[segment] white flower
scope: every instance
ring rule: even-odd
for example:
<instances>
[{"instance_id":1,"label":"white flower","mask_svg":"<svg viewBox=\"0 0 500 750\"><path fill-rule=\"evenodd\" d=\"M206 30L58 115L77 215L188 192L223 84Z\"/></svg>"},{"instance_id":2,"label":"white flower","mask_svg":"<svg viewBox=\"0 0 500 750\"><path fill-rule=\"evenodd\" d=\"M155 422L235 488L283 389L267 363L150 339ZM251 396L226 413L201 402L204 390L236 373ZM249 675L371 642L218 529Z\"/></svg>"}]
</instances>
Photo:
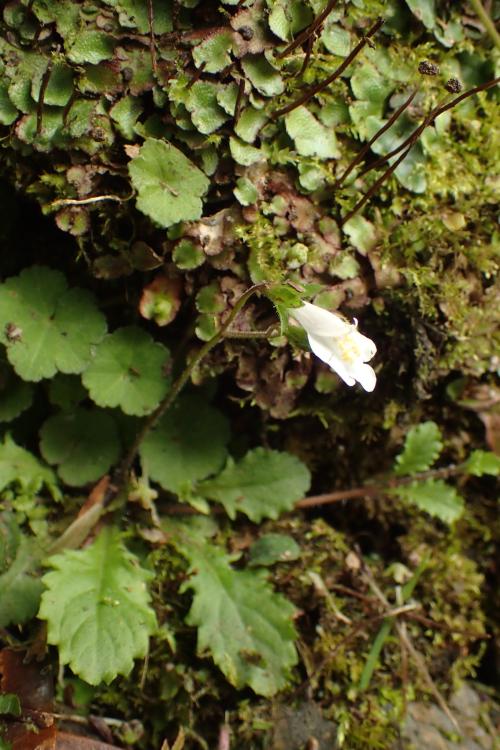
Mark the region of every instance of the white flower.
<instances>
[{"instance_id":1,"label":"white flower","mask_svg":"<svg viewBox=\"0 0 500 750\"><path fill-rule=\"evenodd\" d=\"M376 347L373 341L360 333L357 328L357 321L353 324L348 323L338 315L311 303L304 302L302 307L290 309L289 313L306 331L312 352L332 368L342 379L347 385L352 386L358 381L365 390L370 392L374 390L376 383L376 376L372 367L366 363L376 354Z\"/></svg>"}]
</instances>

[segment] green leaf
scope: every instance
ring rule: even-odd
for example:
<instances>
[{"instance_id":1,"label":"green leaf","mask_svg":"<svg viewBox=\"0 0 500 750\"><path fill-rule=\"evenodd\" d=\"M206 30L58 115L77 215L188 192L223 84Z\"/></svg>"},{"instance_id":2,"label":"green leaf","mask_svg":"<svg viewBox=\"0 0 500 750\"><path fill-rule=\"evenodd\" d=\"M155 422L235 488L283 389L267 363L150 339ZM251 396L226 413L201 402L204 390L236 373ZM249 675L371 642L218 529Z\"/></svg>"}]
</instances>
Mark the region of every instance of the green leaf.
<instances>
[{"instance_id":1,"label":"green leaf","mask_svg":"<svg viewBox=\"0 0 500 750\"><path fill-rule=\"evenodd\" d=\"M396 459L394 471L397 476L409 475L429 469L439 456L443 446L441 439L441 434L437 425L433 421L428 421L411 428L407 434L403 451Z\"/></svg>"},{"instance_id":2,"label":"green leaf","mask_svg":"<svg viewBox=\"0 0 500 750\"><path fill-rule=\"evenodd\" d=\"M33 399L33 386L20 379L15 373L12 368L4 358L3 352L0 352L0 422L10 422L31 406Z\"/></svg>"},{"instance_id":3,"label":"green leaf","mask_svg":"<svg viewBox=\"0 0 500 750\"><path fill-rule=\"evenodd\" d=\"M225 30L208 37L195 47L192 51L194 61L197 68L204 64L204 73L216 73L221 71L230 64L231 60L230 54L232 50L233 42L233 32Z\"/></svg>"},{"instance_id":4,"label":"green leaf","mask_svg":"<svg viewBox=\"0 0 500 750\"><path fill-rule=\"evenodd\" d=\"M424 25L428 29L433 29L436 24L436 15L435 0L405 0L408 6L412 12Z\"/></svg>"},{"instance_id":5,"label":"green leaf","mask_svg":"<svg viewBox=\"0 0 500 750\"><path fill-rule=\"evenodd\" d=\"M40 579L33 576L33 571L39 556L32 539L23 535L13 515L9 513L1 513L0 518L0 627L5 627L11 624L21 625L33 618L37 611L42 590L42 585Z\"/></svg>"},{"instance_id":6,"label":"green leaf","mask_svg":"<svg viewBox=\"0 0 500 750\"><path fill-rule=\"evenodd\" d=\"M110 115L112 119L116 124L117 128L123 137L128 140L133 140L135 136L135 125L140 115L142 114L143 108L139 98L128 95L124 97L114 104L110 111Z\"/></svg>"},{"instance_id":7,"label":"green leaf","mask_svg":"<svg viewBox=\"0 0 500 750\"><path fill-rule=\"evenodd\" d=\"M14 694L9 693L5 693L0 695L0 715L9 714L18 717L21 715L21 705L18 696Z\"/></svg>"},{"instance_id":8,"label":"green leaf","mask_svg":"<svg viewBox=\"0 0 500 750\"><path fill-rule=\"evenodd\" d=\"M0 83L0 124L8 126L12 124L16 119L18 114L18 110L13 104L8 94L7 84L3 83Z\"/></svg>"},{"instance_id":9,"label":"green leaf","mask_svg":"<svg viewBox=\"0 0 500 750\"><path fill-rule=\"evenodd\" d=\"M202 213L202 205L201 196L208 190L209 180L181 151L169 143L155 139L148 138L141 148L138 156L132 159L129 164L129 170L133 186L138 192L137 207L161 226L167 227L179 222L199 219Z\"/></svg>"},{"instance_id":10,"label":"green leaf","mask_svg":"<svg viewBox=\"0 0 500 750\"><path fill-rule=\"evenodd\" d=\"M285 118L285 124L287 132L294 142L298 153L304 156L317 156L323 159L338 158L340 155L335 135L334 130L323 125L314 117L305 106L300 106L291 111Z\"/></svg>"},{"instance_id":11,"label":"green leaf","mask_svg":"<svg viewBox=\"0 0 500 750\"><path fill-rule=\"evenodd\" d=\"M226 447L229 437L229 428L227 420L221 413L198 396L184 396L179 398L161 419L157 427L148 434L141 445L140 453L142 461L150 477L167 490L178 493L194 482L203 479L219 470L224 462L227 454Z\"/></svg>"},{"instance_id":12,"label":"green leaf","mask_svg":"<svg viewBox=\"0 0 500 750\"><path fill-rule=\"evenodd\" d=\"M258 110L251 106L245 108L242 112L234 129L237 136L247 143L253 143L257 137L260 130L269 118L263 110Z\"/></svg>"},{"instance_id":13,"label":"green leaf","mask_svg":"<svg viewBox=\"0 0 500 750\"><path fill-rule=\"evenodd\" d=\"M12 277L0 286L0 341L6 345L8 358L16 371L24 380L33 381L51 377L58 371L66 373L80 373L91 358L91 346L101 339L106 329L105 319L95 305L94 299L88 291L75 288L68 290L64 274L46 267L34 266L24 270L18 277Z\"/></svg>"},{"instance_id":14,"label":"green leaf","mask_svg":"<svg viewBox=\"0 0 500 750\"><path fill-rule=\"evenodd\" d=\"M74 409L84 400L88 397L88 393L83 386L79 377L70 375L59 374L51 379L49 386L49 399L51 403L65 411L69 411Z\"/></svg>"},{"instance_id":15,"label":"green leaf","mask_svg":"<svg viewBox=\"0 0 500 750\"><path fill-rule=\"evenodd\" d=\"M342 57L346 57L349 53L351 49L351 40L349 31L343 28L339 25L330 25L325 27L321 35L321 41L330 53Z\"/></svg>"},{"instance_id":16,"label":"green leaf","mask_svg":"<svg viewBox=\"0 0 500 750\"><path fill-rule=\"evenodd\" d=\"M234 570L226 553L213 545L196 543L187 545L182 550L189 561L193 575L186 586L194 590L194 600L187 619L188 624L198 627L198 653L203 656L208 651L231 684L238 688L248 685L259 695L271 696L286 685L291 669L298 661L294 643L296 635L292 620L295 610L292 604L281 595L274 593L260 571Z\"/></svg>"},{"instance_id":17,"label":"green leaf","mask_svg":"<svg viewBox=\"0 0 500 750\"><path fill-rule=\"evenodd\" d=\"M310 473L306 466L297 458L291 454L262 448L257 448L247 453L242 460L236 463L230 459L222 472L216 477L198 485L197 494L219 502L223 505L230 518L234 519L238 511L245 513L253 522L259 522L264 518L276 519L281 513L291 510L296 502L304 496L310 485Z\"/></svg>"},{"instance_id":18,"label":"green leaf","mask_svg":"<svg viewBox=\"0 0 500 750\"><path fill-rule=\"evenodd\" d=\"M492 452L479 450L474 450L469 457L465 464L464 469L466 473L476 476L482 476L485 474L494 476L498 476L500 472L500 457Z\"/></svg>"},{"instance_id":19,"label":"green leaf","mask_svg":"<svg viewBox=\"0 0 500 750\"><path fill-rule=\"evenodd\" d=\"M177 244L173 252L172 258L177 267L183 270L189 270L197 268L202 265L205 260L205 255L200 247L191 241L186 239L182 239Z\"/></svg>"},{"instance_id":20,"label":"green leaf","mask_svg":"<svg viewBox=\"0 0 500 750\"><path fill-rule=\"evenodd\" d=\"M61 63L54 65L50 71L48 82L43 99L44 104L53 106L64 107L69 101L74 91L73 84L73 73L71 68ZM38 102L40 97L40 93L43 77L42 73L33 79L31 92L34 100Z\"/></svg>"},{"instance_id":21,"label":"green leaf","mask_svg":"<svg viewBox=\"0 0 500 750\"><path fill-rule=\"evenodd\" d=\"M170 379L166 374L165 369L170 357L168 350L161 344L153 341L152 337L140 328L130 326L122 328L105 337L98 347L94 359L82 376L82 381L94 402L102 407L120 407L125 414L143 416L151 412L165 395L170 385Z\"/></svg>"},{"instance_id":22,"label":"green leaf","mask_svg":"<svg viewBox=\"0 0 500 750\"><path fill-rule=\"evenodd\" d=\"M216 84L204 81L197 81L189 90L185 103L186 108L190 113L193 124L198 131L203 134L210 134L217 130L228 118L228 114L224 110L219 104L217 99L218 89Z\"/></svg>"},{"instance_id":23,"label":"green leaf","mask_svg":"<svg viewBox=\"0 0 500 750\"><path fill-rule=\"evenodd\" d=\"M242 60L241 64L245 74L259 93L267 97L273 97L281 94L284 90L284 83L279 72L275 70L263 55L247 55Z\"/></svg>"},{"instance_id":24,"label":"green leaf","mask_svg":"<svg viewBox=\"0 0 500 750\"><path fill-rule=\"evenodd\" d=\"M422 482L417 482L396 488L393 492L402 499L414 503L420 510L424 511L446 523L450 524L457 520L462 515L464 508L464 502L462 497L457 493L455 489L442 480L435 480L429 479Z\"/></svg>"},{"instance_id":25,"label":"green leaf","mask_svg":"<svg viewBox=\"0 0 500 750\"><path fill-rule=\"evenodd\" d=\"M254 184L249 179L242 177L237 180L235 188L233 192L239 203L244 206L248 206L257 202L259 195L258 191Z\"/></svg>"},{"instance_id":26,"label":"green leaf","mask_svg":"<svg viewBox=\"0 0 500 750\"><path fill-rule=\"evenodd\" d=\"M250 145L235 137L230 137L230 150L232 158L239 164L245 166L249 166L265 158L261 150Z\"/></svg>"},{"instance_id":27,"label":"green leaf","mask_svg":"<svg viewBox=\"0 0 500 750\"><path fill-rule=\"evenodd\" d=\"M84 550L69 550L48 559L54 570L43 577L43 582L47 589L43 594L39 617L48 623L47 641L59 647L60 664L69 664L73 672L90 684L109 683L119 674L127 675L132 669L134 659L143 657L147 654L149 637L156 628L156 619L145 584L152 575L141 567L137 558L126 549L117 530L105 527L94 542Z\"/></svg>"},{"instance_id":28,"label":"green leaf","mask_svg":"<svg viewBox=\"0 0 500 750\"><path fill-rule=\"evenodd\" d=\"M115 44L113 37L101 31L89 30L85 30L78 33L71 45L67 53L68 59L75 63L84 63L97 64L113 56Z\"/></svg>"},{"instance_id":29,"label":"green leaf","mask_svg":"<svg viewBox=\"0 0 500 750\"><path fill-rule=\"evenodd\" d=\"M144 2L144 0L105 0L106 3L116 8L119 12L119 18L121 26L136 28L140 33L145 34L149 33L149 23L148 12L149 2ZM152 4L153 16L153 30L155 34L164 34L172 31L172 17L171 0L153 0Z\"/></svg>"},{"instance_id":30,"label":"green leaf","mask_svg":"<svg viewBox=\"0 0 500 750\"><path fill-rule=\"evenodd\" d=\"M41 439L40 446L42 455L49 463L57 465L59 475L65 483L71 486L80 486L99 479L118 460L120 449L117 428L112 417L98 409L89 409L77 408L74 412L55 415L46 420L40 432Z\"/></svg>"},{"instance_id":31,"label":"green leaf","mask_svg":"<svg viewBox=\"0 0 500 750\"><path fill-rule=\"evenodd\" d=\"M348 236L352 245L361 253L365 255L374 247L377 241L377 237L374 224L362 216L358 215L345 222L342 227L343 230Z\"/></svg>"},{"instance_id":32,"label":"green leaf","mask_svg":"<svg viewBox=\"0 0 500 750\"><path fill-rule=\"evenodd\" d=\"M250 547L249 554L249 567L270 566L280 562L286 562L295 560L300 557L300 547L292 537L287 535L270 533L262 536Z\"/></svg>"},{"instance_id":33,"label":"green leaf","mask_svg":"<svg viewBox=\"0 0 500 750\"><path fill-rule=\"evenodd\" d=\"M49 467L45 466L29 452L15 443L8 434L0 445L0 491L10 485L14 484L24 490L34 494L38 493L45 484L53 494L57 494L56 485L56 478L53 471Z\"/></svg>"},{"instance_id":34,"label":"green leaf","mask_svg":"<svg viewBox=\"0 0 500 750\"><path fill-rule=\"evenodd\" d=\"M269 28L274 34L284 41L291 41L294 35L310 24L313 19L313 15L311 9L305 3L300 0L273 0L273 2L268 3L270 12L268 18Z\"/></svg>"}]
</instances>

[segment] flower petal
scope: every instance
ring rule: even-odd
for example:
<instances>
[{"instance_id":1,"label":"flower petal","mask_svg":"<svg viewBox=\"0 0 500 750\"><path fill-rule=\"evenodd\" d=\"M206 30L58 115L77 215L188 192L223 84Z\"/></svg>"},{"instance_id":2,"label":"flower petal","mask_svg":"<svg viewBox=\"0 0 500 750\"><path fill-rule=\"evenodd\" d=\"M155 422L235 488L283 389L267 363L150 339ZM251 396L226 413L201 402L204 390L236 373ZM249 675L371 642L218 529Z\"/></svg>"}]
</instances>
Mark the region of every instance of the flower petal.
<instances>
[{"instance_id":1,"label":"flower petal","mask_svg":"<svg viewBox=\"0 0 500 750\"><path fill-rule=\"evenodd\" d=\"M355 339L356 343L360 350L360 359L364 362L366 362L373 358L377 351L376 345L371 339L357 331L352 334Z\"/></svg>"},{"instance_id":2,"label":"flower petal","mask_svg":"<svg viewBox=\"0 0 500 750\"><path fill-rule=\"evenodd\" d=\"M372 392L376 385L376 376L375 372L371 366L363 363L358 365L353 373L356 379L367 392Z\"/></svg>"},{"instance_id":3,"label":"flower petal","mask_svg":"<svg viewBox=\"0 0 500 750\"><path fill-rule=\"evenodd\" d=\"M347 385L352 386L356 383L355 378L351 376L343 361L339 358L335 350L334 341L331 337L324 337L322 338L308 334L309 345L314 354L328 365L336 372Z\"/></svg>"},{"instance_id":4,"label":"flower petal","mask_svg":"<svg viewBox=\"0 0 500 750\"><path fill-rule=\"evenodd\" d=\"M308 334L319 336L339 337L347 334L352 326L337 315L325 309L307 302L304 302L302 307L290 309L291 316L305 329Z\"/></svg>"}]
</instances>

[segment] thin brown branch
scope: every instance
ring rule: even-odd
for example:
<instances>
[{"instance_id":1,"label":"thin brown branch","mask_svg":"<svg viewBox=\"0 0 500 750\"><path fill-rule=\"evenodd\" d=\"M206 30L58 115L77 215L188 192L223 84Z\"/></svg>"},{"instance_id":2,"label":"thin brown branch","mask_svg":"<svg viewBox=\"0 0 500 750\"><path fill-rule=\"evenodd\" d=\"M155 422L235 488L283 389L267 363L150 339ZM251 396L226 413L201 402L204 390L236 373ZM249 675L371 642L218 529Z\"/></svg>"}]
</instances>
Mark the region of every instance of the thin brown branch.
<instances>
[{"instance_id":1,"label":"thin brown branch","mask_svg":"<svg viewBox=\"0 0 500 750\"><path fill-rule=\"evenodd\" d=\"M150 54L151 58L152 68L155 75L157 72L157 61L156 46L154 30L154 13L153 0L147 0L148 8L147 7L148 13L149 41Z\"/></svg>"},{"instance_id":2,"label":"thin brown branch","mask_svg":"<svg viewBox=\"0 0 500 750\"><path fill-rule=\"evenodd\" d=\"M301 67L298 74L299 78L303 76L309 64L313 48L314 42L314 35L309 37L306 43L306 53Z\"/></svg>"},{"instance_id":3,"label":"thin brown branch","mask_svg":"<svg viewBox=\"0 0 500 750\"><path fill-rule=\"evenodd\" d=\"M330 13L337 2L337 0L329 0L328 4L322 12L314 19L310 25L299 34L295 40L290 43L287 47L276 55L278 59L282 58L289 54L299 46L312 38L317 29L319 28Z\"/></svg>"},{"instance_id":4,"label":"thin brown branch","mask_svg":"<svg viewBox=\"0 0 500 750\"><path fill-rule=\"evenodd\" d=\"M203 61L200 66L200 67L196 69L194 74L190 80L186 87L186 89L190 89L194 84L196 82L199 80L206 66L206 61Z\"/></svg>"},{"instance_id":5,"label":"thin brown branch","mask_svg":"<svg viewBox=\"0 0 500 750\"><path fill-rule=\"evenodd\" d=\"M289 112L305 103L339 77L366 45L371 37L380 29L385 19L379 18L373 26L369 29L367 33L345 59L341 65L329 76L324 80L306 90L301 97L273 113L273 118L276 118Z\"/></svg>"},{"instance_id":6,"label":"thin brown branch","mask_svg":"<svg viewBox=\"0 0 500 750\"><path fill-rule=\"evenodd\" d=\"M339 188L353 170L364 158L373 145L394 123L409 106L413 100L417 93L418 89L415 89L408 98L393 114L390 118L372 137L359 152L336 182L334 187Z\"/></svg>"},{"instance_id":7,"label":"thin brown branch","mask_svg":"<svg viewBox=\"0 0 500 750\"><path fill-rule=\"evenodd\" d=\"M374 484L343 490L339 490L332 492L304 498L296 503L295 508L302 508L316 507L346 500L382 495L392 489L412 483L415 481L423 481L427 479L447 478L459 474L463 471L463 465L452 465L439 469L433 469L423 472L417 473L410 477L393 478L382 484Z\"/></svg>"},{"instance_id":8,"label":"thin brown branch","mask_svg":"<svg viewBox=\"0 0 500 750\"><path fill-rule=\"evenodd\" d=\"M243 97L245 88L245 82L244 78L241 78L239 83L236 102L235 104L234 121L235 127L238 122L241 113Z\"/></svg>"},{"instance_id":9,"label":"thin brown branch","mask_svg":"<svg viewBox=\"0 0 500 750\"><path fill-rule=\"evenodd\" d=\"M43 75L41 82L38 99L36 118L36 135L39 136L42 130L43 116L43 109L45 96L52 70L53 64L52 60L49 60L47 67Z\"/></svg>"},{"instance_id":10,"label":"thin brown branch","mask_svg":"<svg viewBox=\"0 0 500 750\"><path fill-rule=\"evenodd\" d=\"M497 78L468 90L449 102L439 104L431 110L431 112L426 116L421 124L400 144L387 154L378 159L361 172L360 177L372 170L381 166L387 161L410 145L413 145L426 127L434 123L437 117L457 105L465 99L481 91L487 90L500 82L500 77Z\"/></svg>"}]
</instances>

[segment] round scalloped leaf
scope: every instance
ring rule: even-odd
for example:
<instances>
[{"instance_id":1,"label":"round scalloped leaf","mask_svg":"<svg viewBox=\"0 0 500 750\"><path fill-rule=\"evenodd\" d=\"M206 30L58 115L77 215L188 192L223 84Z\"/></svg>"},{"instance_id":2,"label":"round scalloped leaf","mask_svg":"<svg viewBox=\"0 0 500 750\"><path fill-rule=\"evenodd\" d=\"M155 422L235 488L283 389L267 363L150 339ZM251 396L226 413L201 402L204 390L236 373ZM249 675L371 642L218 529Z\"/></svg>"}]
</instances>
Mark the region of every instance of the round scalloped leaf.
<instances>
[{"instance_id":1,"label":"round scalloped leaf","mask_svg":"<svg viewBox=\"0 0 500 750\"><path fill-rule=\"evenodd\" d=\"M23 380L34 381L52 377L57 371L76 374L83 370L91 358L91 347L100 341L106 330L105 318L96 307L93 296L87 291L76 288L68 289L63 273L44 267L34 266L23 271L19 276L10 278L0 286L0 341L6 346L8 359Z\"/></svg>"},{"instance_id":2,"label":"round scalloped leaf","mask_svg":"<svg viewBox=\"0 0 500 750\"><path fill-rule=\"evenodd\" d=\"M67 550L48 559L54 570L44 575L43 582L47 589L43 594L39 617L48 623L48 643L58 646L61 664L69 664L73 672L92 685L111 682L118 674L128 675L133 666L133 659L146 656L150 637L156 626L156 616L151 606L146 584L151 574L140 566L138 559L125 548L116 529L105 527L91 545L82 550Z\"/></svg>"},{"instance_id":3,"label":"round scalloped leaf","mask_svg":"<svg viewBox=\"0 0 500 750\"><path fill-rule=\"evenodd\" d=\"M334 131L320 123L309 111L305 106L299 106L285 116L285 124L287 132L294 142L298 153L304 156L317 156L322 159L338 158L340 154Z\"/></svg>"},{"instance_id":4,"label":"round scalloped leaf","mask_svg":"<svg viewBox=\"0 0 500 750\"><path fill-rule=\"evenodd\" d=\"M149 475L165 489L177 493L188 488L191 483L203 479L219 470L223 464L227 454L226 447L229 437L229 428L227 420L219 411L198 396L185 396L178 399L160 421L156 428L149 433L144 440L140 450L141 458Z\"/></svg>"},{"instance_id":5,"label":"round scalloped leaf","mask_svg":"<svg viewBox=\"0 0 500 750\"><path fill-rule=\"evenodd\" d=\"M142 416L151 412L165 395L170 384L170 380L165 373L165 368L171 355L163 345L153 341L150 335L141 329L133 326L122 328L105 337L97 349L94 359L82 376L82 381L94 402L103 407L120 407L127 415Z\"/></svg>"},{"instance_id":6,"label":"round scalloped leaf","mask_svg":"<svg viewBox=\"0 0 500 750\"><path fill-rule=\"evenodd\" d=\"M120 447L116 423L112 417L98 409L89 409L77 408L74 412L61 414L48 418L42 427L40 447L43 456L47 462L57 466L58 474L65 483L71 486L81 486L98 479L118 460Z\"/></svg>"},{"instance_id":7,"label":"round scalloped leaf","mask_svg":"<svg viewBox=\"0 0 500 750\"><path fill-rule=\"evenodd\" d=\"M201 196L208 190L209 180L181 151L169 143L148 137L141 148L138 155L129 162L129 171L133 187L137 190L137 208L164 228L179 222L200 219L202 212L202 203Z\"/></svg>"}]
</instances>

